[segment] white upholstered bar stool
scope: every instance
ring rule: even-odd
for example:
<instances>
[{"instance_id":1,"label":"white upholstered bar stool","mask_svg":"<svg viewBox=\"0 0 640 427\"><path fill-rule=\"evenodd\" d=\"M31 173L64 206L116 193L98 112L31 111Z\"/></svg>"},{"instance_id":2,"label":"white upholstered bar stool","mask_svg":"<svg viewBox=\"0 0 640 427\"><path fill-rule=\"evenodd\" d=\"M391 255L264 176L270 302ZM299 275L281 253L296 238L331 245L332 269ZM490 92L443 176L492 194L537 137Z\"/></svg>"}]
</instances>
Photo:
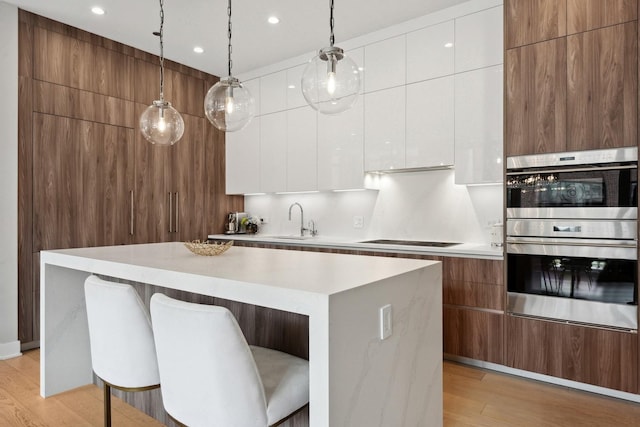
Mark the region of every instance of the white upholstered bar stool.
<instances>
[{"instance_id":1,"label":"white upholstered bar stool","mask_svg":"<svg viewBox=\"0 0 640 427\"><path fill-rule=\"evenodd\" d=\"M103 280L91 274L85 281L85 296L89 329L91 356L93 371L104 383L104 414L105 426L111 426L111 387L124 391L144 391L159 387L160 381L150 318L139 296L132 286Z\"/></svg>"},{"instance_id":2,"label":"white upholstered bar stool","mask_svg":"<svg viewBox=\"0 0 640 427\"><path fill-rule=\"evenodd\" d=\"M261 347L249 346L233 314L224 307L191 303L176 300L161 294L154 294L151 299L151 314L162 386L161 390L165 410L175 420L190 427L215 426L263 427L277 425L307 405L309 397L309 376L308 361L282 352Z\"/></svg>"}]
</instances>

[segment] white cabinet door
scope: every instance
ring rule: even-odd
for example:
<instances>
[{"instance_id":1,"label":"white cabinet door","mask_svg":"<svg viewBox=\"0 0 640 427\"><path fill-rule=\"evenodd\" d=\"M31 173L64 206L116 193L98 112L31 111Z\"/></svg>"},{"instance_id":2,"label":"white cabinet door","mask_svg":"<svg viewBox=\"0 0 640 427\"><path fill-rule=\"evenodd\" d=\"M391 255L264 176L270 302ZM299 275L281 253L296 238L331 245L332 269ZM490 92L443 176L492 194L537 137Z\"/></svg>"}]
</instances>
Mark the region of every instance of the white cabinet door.
<instances>
[{"instance_id":1,"label":"white cabinet door","mask_svg":"<svg viewBox=\"0 0 640 427\"><path fill-rule=\"evenodd\" d=\"M255 112L256 117L261 114L260 109L260 78L255 78L255 79L244 81L241 80L241 82L245 88L249 91L254 100Z\"/></svg>"},{"instance_id":2,"label":"white cabinet door","mask_svg":"<svg viewBox=\"0 0 640 427\"><path fill-rule=\"evenodd\" d=\"M454 75L425 81L406 86L406 168L415 168L453 165L454 159Z\"/></svg>"},{"instance_id":3,"label":"white cabinet door","mask_svg":"<svg viewBox=\"0 0 640 427\"><path fill-rule=\"evenodd\" d=\"M503 65L490 67L455 75L455 183L460 184L498 183L503 181L503 168L502 164L503 144Z\"/></svg>"},{"instance_id":4,"label":"white cabinet door","mask_svg":"<svg viewBox=\"0 0 640 427\"><path fill-rule=\"evenodd\" d=\"M256 117L242 130L234 132L229 132L225 134L226 164L226 194L236 194L255 193L260 191L260 117Z\"/></svg>"},{"instance_id":5,"label":"white cabinet door","mask_svg":"<svg viewBox=\"0 0 640 427\"><path fill-rule=\"evenodd\" d=\"M287 191L308 191L317 190L317 112L309 106L287 110Z\"/></svg>"},{"instance_id":6,"label":"white cabinet door","mask_svg":"<svg viewBox=\"0 0 640 427\"><path fill-rule=\"evenodd\" d=\"M406 80L406 50L405 35L401 35L393 38L365 46L365 59L366 63L365 72L365 92L370 92L393 87L404 85Z\"/></svg>"},{"instance_id":7,"label":"white cabinet door","mask_svg":"<svg viewBox=\"0 0 640 427\"><path fill-rule=\"evenodd\" d=\"M302 93L301 83L302 75L307 65L306 64L295 67L286 70L287 82L286 88L287 98L287 108L290 109L305 106L307 103Z\"/></svg>"},{"instance_id":8,"label":"white cabinet door","mask_svg":"<svg viewBox=\"0 0 640 427\"><path fill-rule=\"evenodd\" d=\"M287 154L286 135L287 133L286 112L280 112L261 116L260 125L261 132L260 139L260 187L262 192L273 192L286 191L286 180Z\"/></svg>"},{"instance_id":9,"label":"white cabinet door","mask_svg":"<svg viewBox=\"0 0 640 427\"><path fill-rule=\"evenodd\" d=\"M260 114L267 114L285 110L287 107L287 77L286 70L267 75L260 78Z\"/></svg>"},{"instance_id":10,"label":"white cabinet door","mask_svg":"<svg viewBox=\"0 0 640 427\"><path fill-rule=\"evenodd\" d=\"M503 7L499 6L455 19L455 73L486 67L503 63Z\"/></svg>"},{"instance_id":11,"label":"white cabinet door","mask_svg":"<svg viewBox=\"0 0 640 427\"><path fill-rule=\"evenodd\" d=\"M407 82L408 84L420 81L450 75L454 73L454 21L451 20L406 34L407 52L406 64Z\"/></svg>"},{"instance_id":12,"label":"white cabinet door","mask_svg":"<svg viewBox=\"0 0 640 427\"><path fill-rule=\"evenodd\" d=\"M365 107L365 171L371 171L400 169L405 167L405 86L393 88L370 93L364 95Z\"/></svg>"},{"instance_id":13,"label":"white cabinet door","mask_svg":"<svg viewBox=\"0 0 640 427\"><path fill-rule=\"evenodd\" d=\"M352 108L338 115L332 115L318 114L318 190L333 190L360 189L364 187L364 141L363 137L364 123L363 97L359 96Z\"/></svg>"}]
</instances>

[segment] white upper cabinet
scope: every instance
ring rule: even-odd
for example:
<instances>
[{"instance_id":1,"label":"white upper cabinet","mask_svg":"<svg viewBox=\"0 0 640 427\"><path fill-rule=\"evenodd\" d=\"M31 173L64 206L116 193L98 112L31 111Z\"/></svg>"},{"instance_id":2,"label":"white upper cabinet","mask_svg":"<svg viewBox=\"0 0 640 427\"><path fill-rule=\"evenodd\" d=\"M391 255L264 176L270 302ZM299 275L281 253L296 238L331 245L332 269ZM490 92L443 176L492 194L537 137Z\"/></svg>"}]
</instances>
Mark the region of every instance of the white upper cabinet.
<instances>
[{"instance_id":1,"label":"white upper cabinet","mask_svg":"<svg viewBox=\"0 0 640 427\"><path fill-rule=\"evenodd\" d=\"M298 108L307 105L307 103L303 95L301 85L302 76L307 64L303 64L286 70L286 74L287 80L286 84L287 104L287 109Z\"/></svg>"},{"instance_id":2,"label":"white upper cabinet","mask_svg":"<svg viewBox=\"0 0 640 427\"><path fill-rule=\"evenodd\" d=\"M406 48L405 35L395 37L365 46L365 59L366 63L365 74L365 86L364 91L369 92L404 85L406 81Z\"/></svg>"},{"instance_id":3,"label":"white upper cabinet","mask_svg":"<svg viewBox=\"0 0 640 427\"><path fill-rule=\"evenodd\" d=\"M406 75L408 84L420 81L450 75L454 73L454 20L445 22L422 29L406 34Z\"/></svg>"},{"instance_id":4,"label":"white upper cabinet","mask_svg":"<svg viewBox=\"0 0 640 427\"><path fill-rule=\"evenodd\" d=\"M287 115L285 111L271 114L260 116L260 192L272 192L283 191L286 189L287 165Z\"/></svg>"},{"instance_id":5,"label":"white upper cabinet","mask_svg":"<svg viewBox=\"0 0 640 427\"><path fill-rule=\"evenodd\" d=\"M260 167L261 163L260 154L260 117L255 117L244 129L234 132L225 133L226 164L226 194L237 194L254 193L260 191Z\"/></svg>"},{"instance_id":6,"label":"white upper cabinet","mask_svg":"<svg viewBox=\"0 0 640 427\"><path fill-rule=\"evenodd\" d=\"M317 114L315 110L308 106L287 110L287 165L286 169L287 173L287 180L286 191L308 191L317 189Z\"/></svg>"},{"instance_id":7,"label":"white upper cabinet","mask_svg":"<svg viewBox=\"0 0 640 427\"><path fill-rule=\"evenodd\" d=\"M455 75L455 180L456 184L498 183L503 181L503 169L502 165L503 149L503 65L498 65Z\"/></svg>"},{"instance_id":8,"label":"white upper cabinet","mask_svg":"<svg viewBox=\"0 0 640 427\"><path fill-rule=\"evenodd\" d=\"M454 161L454 76L441 77L406 86L406 168L413 168L447 166L453 165Z\"/></svg>"},{"instance_id":9,"label":"white upper cabinet","mask_svg":"<svg viewBox=\"0 0 640 427\"><path fill-rule=\"evenodd\" d=\"M405 167L405 86L392 88L371 93L364 94L365 116L365 171L371 171L401 169Z\"/></svg>"},{"instance_id":10,"label":"white upper cabinet","mask_svg":"<svg viewBox=\"0 0 640 427\"><path fill-rule=\"evenodd\" d=\"M244 88L248 90L253 98L254 99L255 113L256 116L260 115L260 78L250 80L246 81L241 81Z\"/></svg>"},{"instance_id":11,"label":"white upper cabinet","mask_svg":"<svg viewBox=\"0 0 640 427\"><path fill-rule=\"evenodd\" d=\"M260 78L260 114L267 114L285 110L287 107L287 75L286 70L270 74L269 74Z\"/></svg>"},{"instance_id":12,"label":"white upper cabinet","mask_svg":"<svg viewBox=\"0 0 640 427\"><path fill-rule=\"evenodd\" d=\"M363 188L364 176L364 141L363 137L364 125L363 97L359 96L352 108L338 115L332 115L318 114L318 190L334 190L357 189Z\"/></svg>"},{"instance_id":13,"label":"white upper cabinet","mask_svg":"<svg viewBox=\"0 0 640 427\"><path fill-rule=\"evenodd\" d=\"M455 73L491 66L503 63L503 7L499 6L455 19Z\"/></svg>"}]
</instances>

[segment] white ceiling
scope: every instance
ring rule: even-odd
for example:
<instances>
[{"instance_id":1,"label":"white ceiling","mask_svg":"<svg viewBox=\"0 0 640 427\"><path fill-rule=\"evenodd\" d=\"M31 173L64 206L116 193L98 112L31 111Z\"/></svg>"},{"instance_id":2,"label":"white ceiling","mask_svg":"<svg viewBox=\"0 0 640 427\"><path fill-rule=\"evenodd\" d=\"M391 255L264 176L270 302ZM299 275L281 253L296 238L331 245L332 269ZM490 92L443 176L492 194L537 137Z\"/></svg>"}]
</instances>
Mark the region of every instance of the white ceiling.
<instances>
[{"instance_id":1,"label":"white ceiling","mask_svg":"<svg viewBox=\"0 0 640 427\"><path fill-rule=\"evenodd\" d=\"M238 74L322 48L329 44L329 0L237 0L233 2L232 17L233 73ZM151 34L159 29L159 0L0 0L32 12L155 54L159 53L158 39ZM227 0L165 0L164 52L166 58L218 76L227 76ZM335 22L335 44L382 28L461 3L468 0L335 0L334 14ZM107 10L104 16L94 15L89 9L97 5ZM276 25L269 24L266 19L272 15L279 17L281 22ZM195 54L192 49L196 44L204 48L204 54Z\"/></svg>"}]
</instances>

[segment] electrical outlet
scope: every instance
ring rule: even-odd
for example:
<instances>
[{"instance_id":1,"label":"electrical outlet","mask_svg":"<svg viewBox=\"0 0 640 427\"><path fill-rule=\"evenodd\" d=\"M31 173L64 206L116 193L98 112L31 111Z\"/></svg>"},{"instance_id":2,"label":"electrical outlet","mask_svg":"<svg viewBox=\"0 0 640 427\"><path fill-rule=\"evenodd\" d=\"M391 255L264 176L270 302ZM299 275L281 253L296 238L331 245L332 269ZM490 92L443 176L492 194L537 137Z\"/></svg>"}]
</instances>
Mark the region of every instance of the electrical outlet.
<instances>
[{"instance_id":1,"label":"electrical outlet","mask_svg":"<svg viewBox=\"0 0 640 427\"><path fill-rule=\"evenodd\" d=\"M353 219L353 228L363 228L364 224L364 217L362 216L354 216Z\"/></svg>"},{"instance_id":2,"label":"electrical outlet","mask_svg":"<svg viewBox=\"0 0 640 427\"><path fill-rule=\"evenodd\" d=\"M379 309L379 319L380 339L383 340L391 336L392 334L392 307L389 303Z\"/></svg>"}]
</instances>

